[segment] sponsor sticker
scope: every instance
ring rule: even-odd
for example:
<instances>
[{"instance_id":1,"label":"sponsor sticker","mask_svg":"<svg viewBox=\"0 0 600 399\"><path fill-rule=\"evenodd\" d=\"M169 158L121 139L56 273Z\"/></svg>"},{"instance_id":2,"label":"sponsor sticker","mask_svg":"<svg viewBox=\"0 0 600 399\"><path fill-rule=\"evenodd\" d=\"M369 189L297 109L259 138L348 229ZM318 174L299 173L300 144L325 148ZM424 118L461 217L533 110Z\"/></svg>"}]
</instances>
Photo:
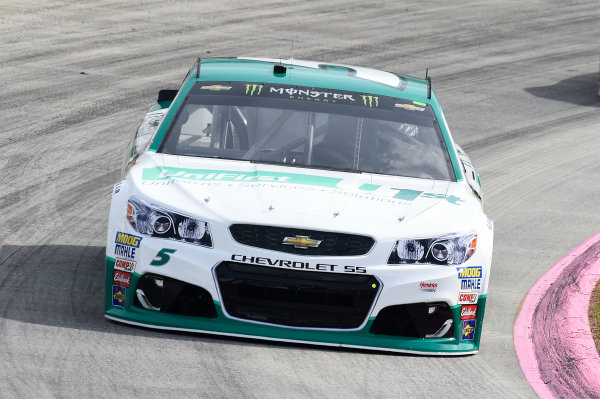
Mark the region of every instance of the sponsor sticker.
<instances>
[{"instance_id":1,"label":"sponsor sticker","mask_svg":"<svg viewBox=\"0 0 600 399\"><path fill-rule=\"evenodd\" d=\"M375 108L379 107L379 97L370 95L361 95L362 100L364 105L371 108L375 107Z\"/></svg>"},{"instance_id":2,"label":"sponsor sticker","mask_svg":"<svg viewBox=\"0 0 600 399\"><path fill-rule=\"evenodd\" d=\"M212 85L202 86L201 89L204 90L217 91L230 90L231 88L231 86L226 86L215 84L216 85Z\"/></svg>"},{"instance_id":3,"label":"sponsor sticker","mask_svg":"<svg viewBox=\"0 0 600 399\"><path fill-rule=\"evenodd\" d=\"M347 273L353 273L366 274L367 270L365 266L341 265L325 263L313 263L306 261L297 261L281 259L273 259L265 257L260 257L248 256L240 254L233 254L230 260L237 262L252 264L267 266L272 266L284 268L308 270L313 271L321 271Z\"/></svg>"},{"instance_id":4,"label":"sponsor sticker","mask_svg":"<svg viewBox=\"0 0 600 399\"><path fill-rule=\"evenodd\" d=\"M461 320L467 320L476 319L477 315L477 305L465 305L461 307Z\"/></svg>"},{"instance_id":5,"label":"sponsor sticker","mask_svg":"<svg viewBox=\"0 0 600 399\"><path fill-rule=\"evenodd\" d=\"M474 336L476 323L476 320L464 320L463 323L463 327L461 336L461 340L465 341L468 340L474 340Z\"/></svg>"},{"instance_id":6,"label":"sponsor sticker","mask_svg":"<svg viewBox=\"0 0 600 399\"><path fill-rule=\"evenodd\" d=\"M474 266L472 267L457 267L458 277L460 281L461 285L460 290L481 290L482 274L482 266Z\"/></svg>"},{"instance_id":7,"label":"sponsor sticker","mask_svg":"<svg viewBox=\"0 0 600 399\"><path fill-rule=\"evenodd\" d=\"M434 292L437 290L438 284L434 282L420 282L419 286L421 290L427 291Z\"/></svg>"},{"instance_id":8,"label":"sponsor sticker","mask_svg":"<svg viewBox=\"0 0 600 399\"><path fill-rule=\"evenodd\" d=\"M478 299L478 293L474 292L460 292L458 298L458 304L476 304Z\"/></svg>"},{"instance_id":9,"label":"sponsor sticker","mask_svg":"<svg viewBox=\"0 0 600 399\"><path fill-rule=\"evenodd\" d=\"M115 255L123 258L130 259L135 259L135 252L137 248L139 248L142 237L137 236L121 232L117 232L115 240Z\"/></svg>"},{"instance_id":10,"label":"sponsor sticker","mask_svg":"<svg viewBox=\"0 0 600 399\"><path fill-rule=\"evenodd\" d=\"M113 295L112 298L112 302L113 306L125 307L126 292L126 288L121 286L115 285L113 285L112 288Z\"/></svg>"},{"instance_id":11,"label":"sponsor sticker","mask_svg":"<svg viewBox=\"0 0 600 399\"><path fill-rule=\"evenodd\" d=\"M425 111L425 108L416 106L411 104L395 104L395 107L400 108L401 108L412 111L418 111L422 112Z\"/></svg>"},{"instance_id":12,"label":"sponsor sticker","mask_svg":"<svg viewBox=\"0 0 600 399\"><path fill-rule=\"evenodd\" d=\"M131 287L130 286L130 282L131 274L123 271L115 270L113 273L113 284L127 288Z\"/></svg>"},{"instance_id":13,"label":"sponsor sticker","mask_svg":"<svg viewBox=\"0 0 600 399\"><path fill-rule=\"evenodd\" d=\"M120 258L116 258L115 262L114 269L120 270L131 273L135 271L136 263L135 261Z\"/></svg>"}]
</instances>

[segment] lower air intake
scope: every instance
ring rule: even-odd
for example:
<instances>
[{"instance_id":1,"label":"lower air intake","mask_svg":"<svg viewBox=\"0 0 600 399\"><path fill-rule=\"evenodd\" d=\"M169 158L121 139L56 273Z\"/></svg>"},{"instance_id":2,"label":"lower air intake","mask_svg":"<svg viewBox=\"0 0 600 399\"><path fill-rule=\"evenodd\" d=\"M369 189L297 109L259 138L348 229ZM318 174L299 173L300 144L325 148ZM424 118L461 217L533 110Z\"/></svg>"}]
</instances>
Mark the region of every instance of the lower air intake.
<instances>
[{"instance_id":1,"label":"lower air intake","mask_svg":"<svg viewBox=\"0 0 600 399\"><path fill-rule=\"evenodd\" d=\"M216 273L224 307L229 315L236 318L279 325L310 328L352 329L360 327L366 319L379 289L379 282L373 276L322 272L313 272L240 264L232 262L225 262L216 267Z\"/></svg>"},{"instance_id":2,"label":"lower air intake","mask_svg":"<svg viewBox=\"0 0 600 399\"><path fill-rule=\"evenodd\" d=\"M432 338L451 338L453 335L453 316L450 307L445 303L414 303L416 304L396 305L387 307L381 310L377 316L370 330L370 333L403 337Z\"/></svg>"},{"instance_id":3,"label":"lower air intake","mask_svg":"<svg viewBox=\"0 0 600 399\"><path fill-rule=\"evenodd\" d=\"M213 318L217 316L212 297L208 291L203 288L174 279L154 274L146 274L142 276L137 285L134 305L145 309L159 311L165 313L192 316Z\"/></svg>"}]
</instances>

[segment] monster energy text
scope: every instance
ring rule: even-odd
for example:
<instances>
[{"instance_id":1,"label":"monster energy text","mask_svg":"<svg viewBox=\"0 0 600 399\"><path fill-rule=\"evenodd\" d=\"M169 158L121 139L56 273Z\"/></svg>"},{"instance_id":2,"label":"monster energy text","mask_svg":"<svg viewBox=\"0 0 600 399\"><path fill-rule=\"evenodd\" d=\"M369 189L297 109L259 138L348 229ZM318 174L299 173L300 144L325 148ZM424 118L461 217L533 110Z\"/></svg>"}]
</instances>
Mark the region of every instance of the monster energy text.
<instances>
[{"instance_id":1,"label":"monster energy text","mask_svg":"<svg viewBox=\"0 0 600 399\"><path fill-rule=\"evenodd\" d=\"M288 94L290 98L307 99L315 99L316 102L320 99L325 102L330 101L339 100L356 101L351 94L333 93L334 92L312 90L308 89L282 88L271 87L269 93L276 93L281 95Z\"/></svg>"}]
</instances>

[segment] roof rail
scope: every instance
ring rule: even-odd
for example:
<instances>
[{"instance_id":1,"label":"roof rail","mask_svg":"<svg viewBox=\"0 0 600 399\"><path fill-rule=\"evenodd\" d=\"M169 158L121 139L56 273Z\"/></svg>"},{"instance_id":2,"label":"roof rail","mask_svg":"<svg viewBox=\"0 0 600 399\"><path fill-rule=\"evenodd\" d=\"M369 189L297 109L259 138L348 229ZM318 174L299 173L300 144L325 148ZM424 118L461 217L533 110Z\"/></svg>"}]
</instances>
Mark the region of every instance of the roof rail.
<instances>
[{"instance_id":1,"label":"roof rail","mask_svg":"<svg viewBox=\"0 0 600 399\"><path fill-rule=\"evenodd\" d=\"M196 70L196 79L200 78L199 77L200 69L201 60L201 57L198 57L196 67L197 67Z\"/></svg>"}]
</instances>

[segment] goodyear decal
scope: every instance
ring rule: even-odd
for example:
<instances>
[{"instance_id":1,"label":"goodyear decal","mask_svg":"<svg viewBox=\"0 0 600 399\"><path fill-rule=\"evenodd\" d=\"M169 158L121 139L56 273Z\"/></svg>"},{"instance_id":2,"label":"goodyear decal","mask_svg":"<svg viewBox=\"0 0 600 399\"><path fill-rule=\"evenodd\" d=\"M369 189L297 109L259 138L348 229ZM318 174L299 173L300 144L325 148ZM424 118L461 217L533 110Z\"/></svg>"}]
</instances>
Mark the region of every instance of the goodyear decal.
<instances>
[{"instance_id":1,"label":"goodyear decal","mask_svg":"<svg viewBox=\"0 0 600 399\"><path fill-rule=\"evenodd\" d=\"M121 232L117 232L115 240L115 255L119 257L132 260L135 259L136 249L139 248L142 237L137 236Z\"/></svg>"},{"instance_id":2,"label":"goodyear decal","mask_svg":"<svg viewBox=\"0 0 600 399\"><path fill-rule=\"evenodd\" d=\"M461 283L461 290L481 290L482 272L482 266L474 266L472 267L457 267L458 277Z\"/></svg>"}]
</instances>

